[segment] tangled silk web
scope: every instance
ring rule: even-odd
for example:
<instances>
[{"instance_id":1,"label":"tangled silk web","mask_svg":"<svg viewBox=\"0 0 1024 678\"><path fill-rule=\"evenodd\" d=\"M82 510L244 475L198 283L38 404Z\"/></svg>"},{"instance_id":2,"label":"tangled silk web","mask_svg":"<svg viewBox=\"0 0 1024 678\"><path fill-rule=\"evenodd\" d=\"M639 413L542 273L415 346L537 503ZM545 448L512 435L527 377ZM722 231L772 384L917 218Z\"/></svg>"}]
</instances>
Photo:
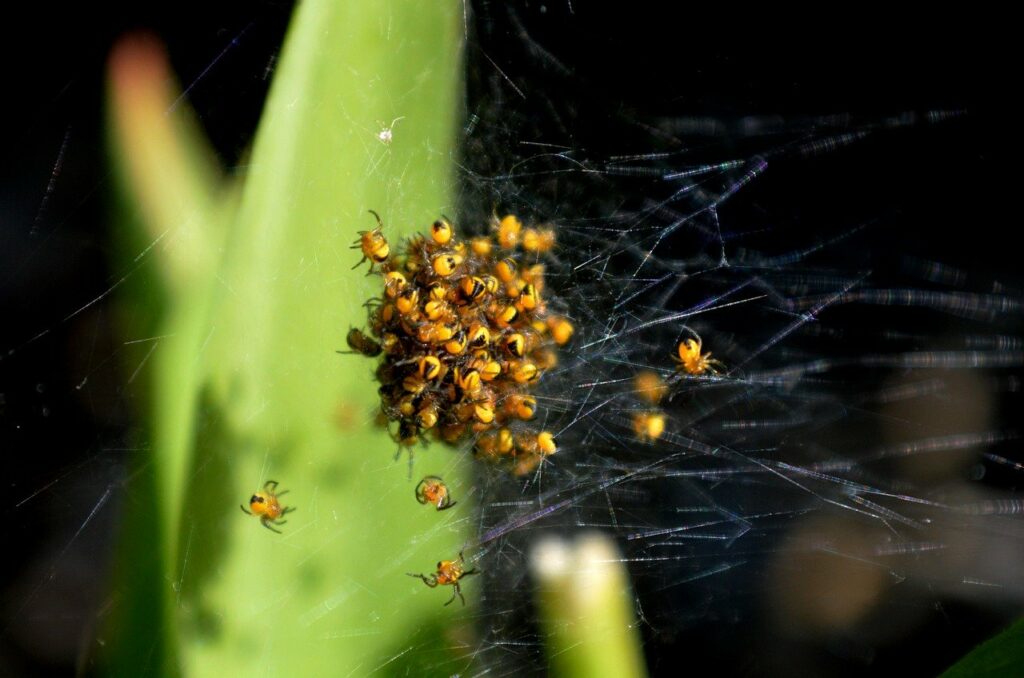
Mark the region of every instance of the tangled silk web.
<instances>
[{"instance_id":1,"label":"tangled silk web","mask_svg":"<svg viewBox=\"0 0 1024 678\"><path fill-rule=\"evenodd\" d=\"M907 595L986 597L992 589L1022 594L1013 559L989 559L1021 539L1020 501L985 492L968 481L994 468L1022 469L1009 451L1014 433L989 426L973 400L1014 386L1024 353L1012 333L1022 308L1012 291L976 293L943 284L955 271L940 264L909 260L899 287L878 279L869 268L847 266L846 251L857 239L859 228L800 250L771 255L746 246L718 216L723 204L769 169L774 158L833 150L867 133L864 129L742 157L691 165L681 156L610 158L596 170L565 151L544 165L565 164L568 181L599 181L618 174L652 177L671 189L664 199L647 198L597 219L561 214L555 221L562 248L547 263L551 303L572 320L578 332L537 389L541 426L554 432L561 451L520 484L487 474L478 543L487 553L484 563L493 636L481 652L504 666L506 643L539 651L540 642L526 615L500 616L497 611L523 605L524 556L537 533L592 528L617 534L639 593L636 607L653 635L715 620L744 619L764 600L798 634L820 626L843 632L885 606L897 583ZM637 434L636 416L649 410L635 378L654 371L666 382L665 431L652 442ZM696 337L723 362L718 374L690 375L673 363L676 345ZM920 327L941 324L955 318L954 331L932 337Z\"/></svg>"},{"instance_id":2,"label":"tangled silk web","mask_svg":"<svg viewBox=\"0 0 1024 678\"><path fill-rule=\"evenodd\" d=\"M1020 338L1021 291L1015 281L944 261L913 235L919 215L888 209L863 216L836 204L813 224L788 224L762 208L758 184L804 193L841 180L815 177L794 188L771 182L772 171L792 182L802 164L842 171L843 158L867 145L879 169L902 135L947 134L969 115L960 109L903 111L890 114L727 118L611 113L612 122L595 124L589 116L608 107L530 32L527 12L486 10L471 54L470 112L462 161L462 224L485 224L494 206L555 227L560 248L545 257L548 305L575 325L577 333L536 388L539 427L554 432L560 451L519 483L485 468L479 471L483 491L478 538L486 584L484 637L473 653L480 666L504 674L543 666L542 637L532 619L525 559L538 535L593 529L616 535L632 577L651 670L669 670L674 652L716 660L728 673L745 666L747 652L762 657L760 668L827 670L830 661L866 666L928 625L927 614L948 604L1021 606L1019 500L1011 492L1024 468L998 408L1015 397L1024 353ZM651 411L636 376L652 371L665 381L664 431L652 436L637 430L637 418ZM689 374L674 361L678 344L697 339L722 363L702 374ZM783 656L800 646L829 649L826 662ZM918 667L932 673L957 657L953 654ZM515 25L514 39L503 39L491 22ZM524 63L535 80L508 70Z\"/></svg>"}]
</instances>

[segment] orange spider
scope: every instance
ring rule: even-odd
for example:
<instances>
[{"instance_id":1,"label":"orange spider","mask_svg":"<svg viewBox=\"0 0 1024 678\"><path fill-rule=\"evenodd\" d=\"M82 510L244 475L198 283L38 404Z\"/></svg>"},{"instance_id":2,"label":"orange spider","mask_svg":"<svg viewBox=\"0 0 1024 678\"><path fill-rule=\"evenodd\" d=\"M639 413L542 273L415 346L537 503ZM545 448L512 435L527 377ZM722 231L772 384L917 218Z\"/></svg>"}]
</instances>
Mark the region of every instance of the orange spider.
<instances>
[{"instance_id":1,"label":"orange spider","mask_svg":"<svg viewBox=\"0 0 1024 678\"><path fill-rule=\"evenodd\" d=\"M665 428L665 415L661 412L636 412L633 417L633 429L638 439L642 442L653 442L661 437Z\"/></svg>"},{"instance_id":2,"label":"orange spider","mask_svg":"<svg viewBox=\"0 0 1024 678\"><path fill-rule=\"evenodd\" d=\"M461 592L460 580L464 577L480 573L475 568L468 571L464 569L464 554L460 552L458 560L437 562L437 571L429 576L421 574L407 573L411 577L422 579L428 587L432 588L442 585L452 585L454 590L452 597L446 602L445 606L451 604L457 596L461 599L463 605L465 605L465 599Z\"/></svg>"},{"instance_id":3,"label":"orange spider","mask_svg":"<svg viewBox=\"0 0 1024 678\"><path fill-rule=\"evenodd\" d=\"M642 399L653 405L657 405L664 397L668 391L668 386L656 372L648 370L637 373L634 379L634 389L637 395Z\"/></svg>"},{"instance_id":4,"label":"orange spider","mask_svg":"<svg viewBox=\"0 0 1024 678\"><path fill-rule=\"evenodd\" d=\"M695 339L691 338L680 342L677 348L678 358L673 355L673 360L678 363L679 369L691 375L697 376L707 373L714 375L718 375L718 368L724 368L724 364L719 360L711 358L711 353L702 354L702 341L698 335Z\"/></svg>"},{"instance_id":5,"label":"orange spider","mask_svg":"<svg viewBox=\"0 0 1024 678\"><path fill-rule=\"evenodd\" d=\"M434 476L426 476L418 484L415 491L415 495L418 502L422 504L434 504L439 512L453 507L457 502L452 500L448 487L440 477Z\"/></svg>"},{"instance_id":6,"label":"orange spider","mask_svg":"<svg viewBox=\"0 0 1024 678\"><path fill-rule=\"evenodd\" d=\"M240 505L241 510L250 515L254 515L259 517L262 525L266 528L279 534L282 532L271 525L284 525L287 521L280 520L284 515L295 510L293 507L282 507L278 498L288 492L275 493L278 481L268 480L261 491L254 493L249 500L249 510L244 505Z\"/></svg>"},{"instance_id":7,"label":"orange spider","mask_svg":"<svg viewBox=\"0 0 1024 678\"><path fill-rule=\"evenodd\" d=\"M383 224L379 215L374 210L367 210L377 219L378 227L369 231L359 231L360 239L353 244L352 249L360 249L363 255L362 259L352 268L356 268L365 261L370 260L370 272L372 272L374 263L381 264L388 260L390 253L390 245L382 234Z\"/></svg>"}]
</instances>

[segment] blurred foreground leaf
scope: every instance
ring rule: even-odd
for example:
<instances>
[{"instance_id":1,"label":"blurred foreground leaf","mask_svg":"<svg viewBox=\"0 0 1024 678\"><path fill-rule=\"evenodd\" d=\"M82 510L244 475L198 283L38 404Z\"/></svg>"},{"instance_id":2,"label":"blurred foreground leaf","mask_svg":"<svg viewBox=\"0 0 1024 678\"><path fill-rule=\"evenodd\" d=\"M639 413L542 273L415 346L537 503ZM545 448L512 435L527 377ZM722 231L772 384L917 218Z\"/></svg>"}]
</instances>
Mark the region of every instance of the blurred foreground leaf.
<instances>
[{"instance_id":1,"label":"blurred foreground leaf","mask_svg":"<svg viewBox=\"0 0 1024 678\"><path fill-rule=\"evenodd\" d=\"M446 593L428 590L404 573L432 570L434 562L456 555L469 528L469 503L440 515L415 503L405 461L393 462L394 443L372 423L376 406L371 363L359 356L338 356L348 327L365 325L364 300L379 294L379 279L350 269L361 254L348 248L358 231L375 225L367 209L380 211L392 243L449 211L457 94L461 81L460 7L453 3L304 1L293 19L245 175L238 186L222 184L184 106L175 106L162 54L152 40L130 39L111 58L112 154L125 190L126 228L119 229L131 276L122 304L127 339L146 346L147 441L126 493L126 528L115 579L114 607L100 639L104 668L113 674L328 675L406 670L402 653L412 646L441 660L451 643L436 628L457 628L458 608L442 607ZM297 508L277 536L237 508L269 478L291 492L282 501ZM416 475L442 474L458 496L468 494L454 454L440 448L416 453ZM400 116L389 145L377 133Z\"/></svg>"},{"instance_id":2,"label":"blurred foreground leaf","mask_svg":"<svg viewBox=\"0 0 1024 678\"><path fill-rule=\"evenodd\" d=\"M1007 630L990 639L969 653L943 674L943 678L965 678L969 676L1000 677L1020 676L1024 670L1024 620L1019 620Z\"/></svg>"}]
</instances>

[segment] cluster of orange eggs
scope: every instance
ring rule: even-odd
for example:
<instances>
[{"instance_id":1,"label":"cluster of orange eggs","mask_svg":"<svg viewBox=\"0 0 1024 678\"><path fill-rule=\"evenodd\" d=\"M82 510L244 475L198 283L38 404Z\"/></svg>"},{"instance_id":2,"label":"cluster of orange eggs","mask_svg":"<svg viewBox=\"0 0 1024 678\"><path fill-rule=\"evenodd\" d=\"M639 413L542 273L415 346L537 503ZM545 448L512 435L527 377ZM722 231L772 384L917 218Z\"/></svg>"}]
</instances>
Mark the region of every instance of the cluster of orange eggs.
<instances>
[{"instance_id":1,"label":"cluster of orange eggs","mask_svg":"<svg viewBox=\"0 0 1024 678\"><path fill-rule=\"evenodd\" d=\"M413 236L396 254L383 234L379 216L377 229L362 232L355 246L383 281L383 296L369 304L369 334L355 328L349 331L348 342L352 350L371 357L384 356L377 370L382 414L389 424L396 421L398 443L409 448L427 434L452 445L474 437L476 456L506 466L519 475L531 472L557 448L552 434L519 424L534 418L538 406L534 391L543 374L557 364L556 348L569 342L575 328L567 319L549 313L544 298L544 264L539 260L556 245L552 229L525 227L516 216L494 217L491 235L460 240L448 219L439 219L431 226L429 237Z\"/></svg>"}]
</instances>

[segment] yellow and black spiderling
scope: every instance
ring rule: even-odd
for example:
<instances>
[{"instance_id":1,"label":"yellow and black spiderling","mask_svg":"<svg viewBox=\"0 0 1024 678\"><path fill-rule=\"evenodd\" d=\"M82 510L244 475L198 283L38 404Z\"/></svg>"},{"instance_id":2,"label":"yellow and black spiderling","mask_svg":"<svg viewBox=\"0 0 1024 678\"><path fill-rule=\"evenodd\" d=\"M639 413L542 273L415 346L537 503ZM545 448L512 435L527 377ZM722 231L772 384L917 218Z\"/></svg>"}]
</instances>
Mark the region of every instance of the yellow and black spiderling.
<instances>
[{"instance_id":1,"label":"yellow and black spiderling","mask_svg":"<svg viewBox=\"0 0 1024 678\"><path fill-rule=\"evenodd\" d=\"M549 313L544 280L545 265L537 260L557 248L553 228L525 226L516 215L492 219L490 235L462 240L451 220L441 217L428 228L426 236L417 235L396 246L382 246L381 227L363 235L363 253L374 265L370 272L382 278L381 295L367 304L369 333L353 330L354 351L382 360L376 372L383 419L397 424L396 442L409 448L429 435L454 446L472 439L476 456L522 475L530 472L557 450L552 434L527 424L537 413L536 389L545 371L557 365L557 351L570 340L574 327L567 318Z\"/></svg>"},{"instance_id":2,"label":"yellow and black spiderling","mask_svg":"<svg viewBox=\"0 0 1024 678\"><path fill-rule=\"evenodd\" d=\"M244 505L240 505L241 510L247 514L259 517L262 525L269 530L281 534L281 530L277 529L274 525L284 525L287 521L280 518L295 510L294 508L282 506L279 500L287 491L277 492L278 481L268 480L261 491L257 491L250 497L248 510Z\"/></svg>"},{"instance_id":3,"label":"yellow and black spiderling","mask_svg":"<svg viewBox=\"0 0 1024 678\"><path fill-rule=\"evenodd\" d=\"M458 560L447 560L438 562L434 573L427 575L416 573L407 573L409 577L420 578L430 589L438 586L449 585L453 587L453 593L450 599L446 602L445 606L451 604L457 596L465 606L465 599L461 591L461 579L480 573L475 568L466 570L463 554L460 552Z\"/></svg>"},{"instance_id":4,"label":"yellow and black spiderling","mask_svg":"<svg viewBox=\"0 0 1024 678\"><path fill-rule=\"evenodd\" d=\"M374 216L378 223L378 228L368 231L359 231L360 238L353 244L352 249L361 249L363 256L353 268L356 268L365 261L370 260L372 273L374 263L380 264L386 261L391 255L390 245L382 234L383 224L379 215L371 209L369 213Z\"/></svg>"},{"instance_id":5,"label":"yellow and black spiderling","mask_svg":"<svg viewBox=\"0 0 1024 678\"><path fill-rule=\"evenodd\" d=\"M435 221L431 228L431 236L434 242L440 245L447 245L452 238L453 234L453 229L450 221L443 217Z\"/></svg>"}]
</instances>

